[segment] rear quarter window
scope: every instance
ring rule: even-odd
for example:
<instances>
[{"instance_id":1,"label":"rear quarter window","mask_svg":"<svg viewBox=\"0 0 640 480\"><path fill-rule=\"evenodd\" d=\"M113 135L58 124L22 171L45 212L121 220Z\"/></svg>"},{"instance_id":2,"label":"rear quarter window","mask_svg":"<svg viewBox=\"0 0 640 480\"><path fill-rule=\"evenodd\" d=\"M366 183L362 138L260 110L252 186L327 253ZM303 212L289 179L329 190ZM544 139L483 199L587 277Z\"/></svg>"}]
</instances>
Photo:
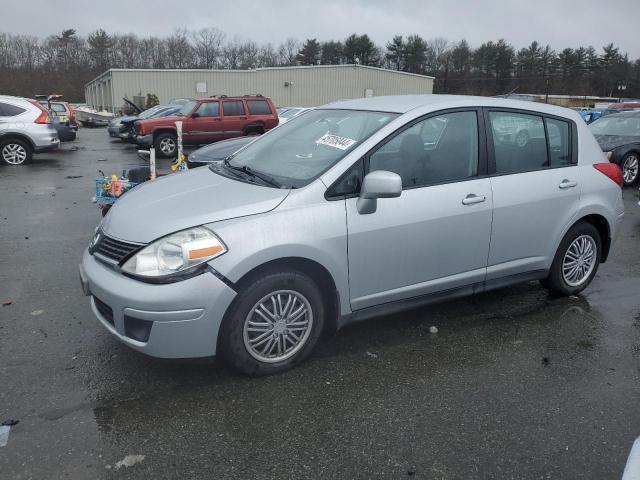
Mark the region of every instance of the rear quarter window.
<instances>
[{"instance_id":1,"label":"rear quarter window","mask_svg":"<svg viewBox=\"0 0 640 480\"><path fill-rule=\"evenodd\" d=\"M250 115L271 115L272 113L269 103L265 100L247 100L247 104Z\"/></svg>"},{"instance_id":2,"label":"rear quarter window","mask_svg":"<svg viewBox=\"0 0 640 480\"><path fill-rule=\"evenodd\" d=\"M9 117L16 116L21 114L25 112L26 110L20 107L5 103L0 103L0 116Z\"/></svg>"}]
</instances>

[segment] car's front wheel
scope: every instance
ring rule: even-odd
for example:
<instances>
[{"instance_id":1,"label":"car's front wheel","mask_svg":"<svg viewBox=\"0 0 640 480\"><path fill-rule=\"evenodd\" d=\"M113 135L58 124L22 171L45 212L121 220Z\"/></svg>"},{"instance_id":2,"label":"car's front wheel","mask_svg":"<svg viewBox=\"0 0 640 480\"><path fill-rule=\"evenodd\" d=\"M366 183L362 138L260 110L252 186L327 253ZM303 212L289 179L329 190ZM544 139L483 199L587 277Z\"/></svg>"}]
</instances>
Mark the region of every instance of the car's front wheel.
<instances>
[{"instance_id":1,"label":"car's front wheel","mask_svg":"<svg viewBox=\"0 0 640 480\"><path fill-rule=\"evenodd\" d=\"M279 271L264 274L252 280L248 285L244 286L225 317L221 332L221 344L223 355L228 362L243 373L256 376L278 373L289 369L298 364L311 353L323 329L325 312L321 293L315 282L303 273L295 271Z\"/></svg>"},{"instance_id":2,"label":"car's front wheel","mask_svg":"<svg viewBox=\"0 0 640 480\"><path fill-rule=\"evenodd\" d=\"M174 134L166 132L167 133L161 133L155 137L154 144L155 150L159 157L166 158L170 158L174 157L177 153L177 138Z\"/></svg>"},{"instance_id":3,"label":"car's front wheel","mask_svg":"<svg viewBox=\"0 0 640 480\"><path fill-rule=\"evenodd\" d=\"M565 296L577 294L588 286L596 274L601 258L601 239L598 231L592 224L585 222L579 222L570 229L561 242L554 258L548 277L541 284L554 293Z\"/></svg>"},{"instance_id":4,"label":"car's front wheel","mask_svg":"<svg viewBox=\"0 0 640 480\"><path fill-rule=\"evenodd\" d=\"M621 166L623 174L624 184L628 186L634 184L638 179L640 168L640 156L636 153L633 152L626 155L621 162Z\"/></svg>"},{"instance_id":5,"label":"car's front wheel","mask_svg":"<svg viewBox=\"0 0 640 480\"><path fill-rule=\"evenodd\" d=\"M0 156L4 162L10 165L19 165L31 160L32 154L32 150L29 144L22 140L18 139L11 139L0 142Z\"/></svg>"}]
</instances>

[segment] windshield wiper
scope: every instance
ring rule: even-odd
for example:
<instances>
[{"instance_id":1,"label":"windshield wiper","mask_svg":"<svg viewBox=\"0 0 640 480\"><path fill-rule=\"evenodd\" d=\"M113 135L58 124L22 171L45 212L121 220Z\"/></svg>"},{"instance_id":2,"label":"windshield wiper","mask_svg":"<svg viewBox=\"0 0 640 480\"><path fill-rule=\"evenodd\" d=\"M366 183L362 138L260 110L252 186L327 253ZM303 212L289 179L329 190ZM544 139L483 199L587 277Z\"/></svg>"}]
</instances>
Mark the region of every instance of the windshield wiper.
<instances>
[{"instance_id":1,"label":"windshield wiper","mask_svg":"<svg viewBox=\"0 0 640 480\"><path fill-rule=\"evenodd\" d=\"M277 188L281 188L283 186L272 177L271 177L263 173L254 170L244 165L240 167L231 165L227 157L224 161L224 165L228 168L233 170L242 172L252 177L260 179L261 181Z\"/></svg>"}]
</instances>

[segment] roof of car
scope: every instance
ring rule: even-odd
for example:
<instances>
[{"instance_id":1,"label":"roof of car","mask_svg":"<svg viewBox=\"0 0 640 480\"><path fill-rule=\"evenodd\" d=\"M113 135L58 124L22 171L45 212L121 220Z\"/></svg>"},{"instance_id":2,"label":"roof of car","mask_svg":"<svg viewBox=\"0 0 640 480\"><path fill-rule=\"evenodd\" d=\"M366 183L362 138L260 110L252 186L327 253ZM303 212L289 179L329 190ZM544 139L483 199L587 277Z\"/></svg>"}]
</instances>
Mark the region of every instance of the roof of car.
<instances>
[{"instance_id":1,"label":"roof of car","mask_svg":"<svg viewBox=\"0 0 640 480\"><path fill-rule=\"evenodd\" d=\"M569 109L548 104L499 98L458 95L447 95L431 94L429 95L409 95L383 96L336 101L322 106L322 108L378 111L396 113L405 113L417 108L427 106L436 106L444 108L451 108L467 106L472 107L480 106L510 108L536 111L566 117L574 117L578 113Z\"/></svg>"}]
</instances>

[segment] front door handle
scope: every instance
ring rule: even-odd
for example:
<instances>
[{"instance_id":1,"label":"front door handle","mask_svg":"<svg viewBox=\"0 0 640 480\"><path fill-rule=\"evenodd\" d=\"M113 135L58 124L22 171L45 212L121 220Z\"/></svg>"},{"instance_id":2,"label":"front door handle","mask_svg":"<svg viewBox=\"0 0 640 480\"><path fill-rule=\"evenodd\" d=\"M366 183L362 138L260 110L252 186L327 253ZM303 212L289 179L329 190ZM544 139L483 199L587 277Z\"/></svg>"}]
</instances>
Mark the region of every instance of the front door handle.
<instances>
[{"instance_id":1,"label":"front door handle","mask_svg":"<svg viewBox=\"0 0 640 480\"><path fill-rule=\"evenodd\" d=\"M567 179L565 179L559 184L559 188L562 189L567 189L571 188L576 187L578 183L575 181L571 181Z\"/></svg>"},{"instance_id":2,"label":"front door handle","mask_svg":"<svg viewBox=\"0 0 640 480\"><path fill-rule=\"evenodd\" d=\"M471 205L479 203L486 201L486 196L480 196L473 194L469 194L462 200L462 204L465 205Z\"/></svg>"}]
</instances>

